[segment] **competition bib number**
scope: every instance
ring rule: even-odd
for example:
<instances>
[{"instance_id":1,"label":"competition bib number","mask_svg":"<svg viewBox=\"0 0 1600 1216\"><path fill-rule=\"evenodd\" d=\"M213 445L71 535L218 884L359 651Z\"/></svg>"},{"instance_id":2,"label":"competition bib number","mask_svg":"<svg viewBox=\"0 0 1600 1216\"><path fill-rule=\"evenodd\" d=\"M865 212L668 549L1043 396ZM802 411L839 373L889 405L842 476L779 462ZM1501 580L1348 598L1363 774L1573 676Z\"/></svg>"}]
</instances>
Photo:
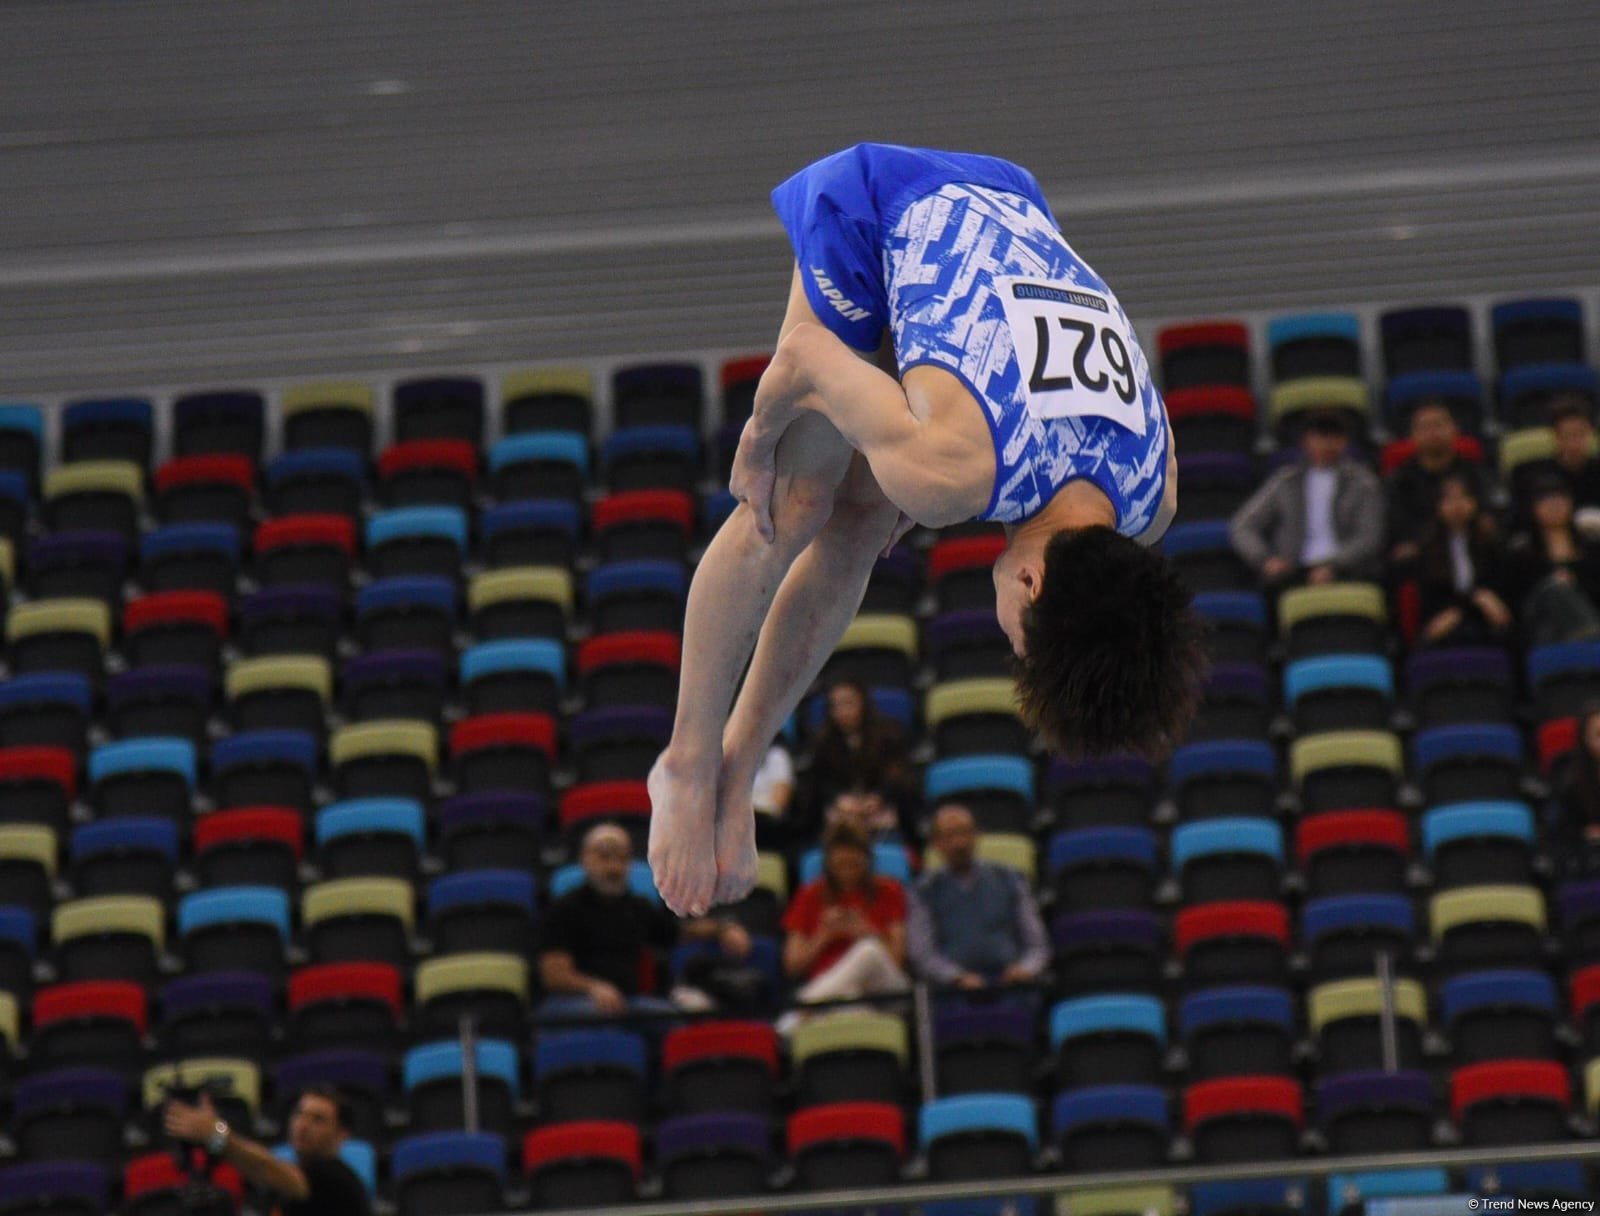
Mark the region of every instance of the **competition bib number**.
<instances>
[{"instance_id":1,"label":"competition bib number","mask_svg":"<svg viewBox=\"0 0 1600 1216\"><path fill-rule=\"evenodd\" d=\"M1106 294L1084 287L1003 277L997 281L1024 386L1028 411L1039 420L1092 415L1107 418L1143 437L1146 425L1140 390L1141 368L1138 348L1121 316Z\"/></svg>"}]
</instances>

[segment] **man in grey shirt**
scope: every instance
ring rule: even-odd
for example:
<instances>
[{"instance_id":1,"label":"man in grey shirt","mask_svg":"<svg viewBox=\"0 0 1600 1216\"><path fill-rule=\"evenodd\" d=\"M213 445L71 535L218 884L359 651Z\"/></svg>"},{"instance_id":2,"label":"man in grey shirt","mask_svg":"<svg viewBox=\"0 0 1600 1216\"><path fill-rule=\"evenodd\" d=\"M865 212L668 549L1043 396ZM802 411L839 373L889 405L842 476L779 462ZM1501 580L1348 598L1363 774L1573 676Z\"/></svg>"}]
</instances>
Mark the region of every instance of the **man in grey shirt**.
<instances>
[{"instance_id":1,"label":"man in grey shirt","mask_svg":"<svg viewBox=\"0 0 1600 1216\"><path fill-rule=\"evenodd\" d=\"M908 956L917 974L934 984L970 990L1032 981L1046 968L1050 957L1048 942L1035 899L1024 877L1016 871L976 860L978 834L972 812L962 805L947 802L935 813L931 843L945 864L919 880L908 914Z\"/></svg>"}]
</instances>

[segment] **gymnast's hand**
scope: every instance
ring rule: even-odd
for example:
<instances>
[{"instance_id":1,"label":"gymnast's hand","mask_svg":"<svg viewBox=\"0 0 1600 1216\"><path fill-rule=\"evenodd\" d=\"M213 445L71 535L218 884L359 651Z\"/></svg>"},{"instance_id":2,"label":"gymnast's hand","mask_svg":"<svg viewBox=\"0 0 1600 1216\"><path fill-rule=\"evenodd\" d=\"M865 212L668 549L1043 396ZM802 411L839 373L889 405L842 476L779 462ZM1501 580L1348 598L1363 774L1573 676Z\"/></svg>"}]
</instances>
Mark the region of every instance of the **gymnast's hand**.
<instances>
[{"instance_id":1,"label":"gymnast's hand","mask_svg":"<svg viewBox=\"0 0 1600 1216\"><path fill-rule=\"evenodd\" d=\"M744 426L732 466L729 487L734 498L750 507L758 533L770 544L774 539L772 501L776 477L776 436L767 437L762 434L767 430L754 415Z\"/></svg>"}]
</instances>

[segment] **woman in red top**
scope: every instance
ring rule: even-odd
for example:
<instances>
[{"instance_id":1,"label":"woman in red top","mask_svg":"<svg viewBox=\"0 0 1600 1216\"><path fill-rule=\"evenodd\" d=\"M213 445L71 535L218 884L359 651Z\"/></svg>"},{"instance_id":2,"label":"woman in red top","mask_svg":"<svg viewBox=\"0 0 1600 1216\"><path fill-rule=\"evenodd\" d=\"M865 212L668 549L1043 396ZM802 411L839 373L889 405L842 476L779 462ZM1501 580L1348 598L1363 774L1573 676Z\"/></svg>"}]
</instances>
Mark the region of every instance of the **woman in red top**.
<instances>
[{"instance_id":1,"label":"woman in red top","mask_svg":"<svg viewBox=\"0 0 1600 1216\"><path fill-rule=\"evenodd\" d=\"M790 978L806 981L797 996L804 1003L854 999L908 990L909 981L903 969L906 943L906 895L899 882L872 874L870 844L855 823L843 821L831 825L824 839L824 874L801 889L793 899L782 923L787 933L782 961Z\"/></svg>"}]
</instances>

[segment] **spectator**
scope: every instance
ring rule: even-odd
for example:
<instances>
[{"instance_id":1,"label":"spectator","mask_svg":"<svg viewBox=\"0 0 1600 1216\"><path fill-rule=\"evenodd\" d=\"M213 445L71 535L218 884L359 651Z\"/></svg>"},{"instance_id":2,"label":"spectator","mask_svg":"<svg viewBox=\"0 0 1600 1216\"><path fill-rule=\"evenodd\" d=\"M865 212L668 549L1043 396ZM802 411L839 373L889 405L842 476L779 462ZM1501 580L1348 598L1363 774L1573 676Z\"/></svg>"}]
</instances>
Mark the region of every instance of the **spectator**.
<instances>
[{"instance_id":1,"label":"spectator","mask_svg":"<svg viewBox=\"0 0 1600 1216\"><path fill-rule=\"evenodd\" d=\"M1456 446L1461 434L1453 413L1444 401L1433 399L1420 402L1411 413L1408 435L1415 451L1386 478L1389 560L1404 575L1418 556L1423 535L1433 517L1443 478L1452 475L1465 480L1469 494L1480 504L1487 499L1487 478L1479 465L1460 456Z\"/></svg>"},{"instance_id":2,"label":"spectator","mask_svg":"<svg viewBox=\"0 0 1600 1216\"><path fill-rule=\"evenodd\" d=\"M978 834L971 810L956 803L942 806L934 816L931 843L945 864L920 879L909 913L908 950L916 973L936 984L974 991L995 985L1027 983L1037 978L1049 961L1049 945L1037 906L1025 879L1014 871L976 860Z\"/></svg>"},{"instance_id":3,"label":"spectator","mask_svg":"<svg viewBox=\"0 0 1600 1216\"><path fill-rule=\"evenodd\" d=\"M1369 469L1347 456L1346 420L1335 411L1318 411L1308 421L1300 440L1304 460L1275 472L1232 517L1229 535L1236 553L1270 588L1301 581L1320 584L1342 579L1373 579L1377 574L1383 536L1382 503L1378 479Z\"/></svg>"},{"instance_id":4,"label":"spectator","mask_svg":"<svg viewBox=\"0 0 1600 1216\"><path fill-rule=\"evenodd\" d=\"M904 972L907 910L905 892L897 881L872 873L872 852L868 839L854 824L842 820L830 827L824 839L823 874L797 891L782 922L787 935L782 956L786 974L804 984L796 995L804 1003L852 999L907 990L910 984Z\"/></svg>"},{"instance_id":5,"label":"spectator","mask_svg":"<svg viewBox=\"0 0 1600 1216\"><path fill-rule=\"evenodd\" d=\"M1555 440L1555 464L1566 479L1574 501L1575 521L1580 531L1592 540L1600 529L1600 455L1596 455L1596 432L1590 400L1582 394L1571 393L1559 396L1551 405L1551 417Z\"/></svg>"},{"instance_id":6,"label":"spectator","mask_svg":"<svg viewBox=\"0 0 1600 1216\"><path fill-rule=\"evenodd\" d=\"M586 881L551 904L546 920L540 975L547 995L539 1016L552 1019L600 1016L617 1017L630 1012L666 1012L675 1004L650 993L658 951L668 950L680 940L717 940L723 958L738 964L749 956L751 945L748 933L735 922L706 917L681 923L660 903L632 892L628 886L632 847L627 833L614 824L600 824L587 831L580 854ZM672 993L679 1004L703 1009L705 998L687 990Z\"/></svg>"},{"instance_id":7,"label":"spectator","mask_svg":"<svg viewBox=\"0 0 1600 1216\"><path fill-rule=\"evenodd\" d=\"M809 774L808 818L813 824L840 793L851 791L875 791L901 818L902 824L909 824L917 806L906 742L898 724L878 713L864 686L856 681L835 681L827 690L827 718L812 751Z\"/></svg>"},{"instance_id":8,"label":"spectator","mask_svg":"<svg viewBox=\"0 0 1600 1216\"><path fill-rule=\"evenodd\" d=\"M1566 480L1558 473L1546 469L1530 482L1531 527L1511 541L1507 583L1512 603L1524 625L1524 636L1534 645L1600 635L1600 550L1579 535L1573 525L1573 500Z\"/></svg>"},{"instance_id":9,"label":"spectator","mask_svg":"<svg viewBox=\"0 0 1600 1216\"><path fill-rule=\"evenodd\" d=\"M172 1097L166 1104L163 1121L167 1134L181 1141L204 1145L212 1156L230 1162L248 1181L277 1197L282 1216L364 1216L372 1210L364 1183L338 1155L348 1135L349 1110L334 1088L314 1084L300 1094L289 1123L288 1141L296 1156L294 1163L278 1158L268 1147L238 1134L222 1121L208 1094L202 1092L194 1105Z\"/></svg>"},{"instance_id":10,"label":"spectator","mask_svg":"<svg viewBox=\"0 0 1600 1216\"><path fill-rule=\"evenodd\" d=\"M1515 621L1502 596L1505 556L1493 517L1479 505L1472 480L1458 471L1442 476L1432 519L1424 533L1418 566L1423 645L1475 645L1504 643Z\"/></svg>"}]
</instances>

